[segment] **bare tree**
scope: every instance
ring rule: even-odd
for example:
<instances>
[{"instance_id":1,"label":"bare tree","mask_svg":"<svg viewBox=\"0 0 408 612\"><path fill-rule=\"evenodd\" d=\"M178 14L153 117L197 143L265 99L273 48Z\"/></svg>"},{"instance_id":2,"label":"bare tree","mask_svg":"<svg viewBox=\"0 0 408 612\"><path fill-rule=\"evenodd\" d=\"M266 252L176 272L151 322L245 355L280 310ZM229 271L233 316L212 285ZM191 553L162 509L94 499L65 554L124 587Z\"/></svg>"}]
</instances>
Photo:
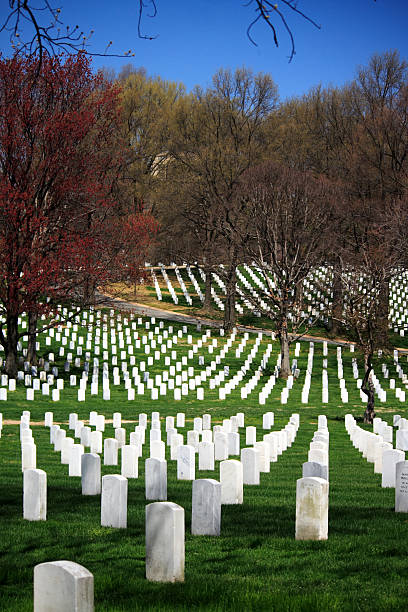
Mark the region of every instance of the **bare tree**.
<instances>
[{"instance_id":1,"label":"bare tree","mask_svg":"<svg viewBox=\"0 0 408 612\"><path fill-rule=\"evenodd\" d=\"M224 327L229 330L235 323L235 270L239 255L238 240L233 236L236 210L236 205L233 199L234 189L241 175L252 165L261 161L264 149L261 135L266 118L277 103L277 89L270 76L260 73L254 75L249 69L241 68L232 73L228 70L219 70L213 78L213 86L204 91L197 87L191 96L180 99L176 106L169 153L184 169L194 186L194 197L189 215L191 221L213 233L213 238L222 240L225 268L223 273L226 286L226 305L224 315Z\"/></svg>"},{"instance_id":2,"label":"bare tree","mask_svg":"<svg viewBox=\"0 0 408 612\"><path fill-rule=\"evenodd\" d=\"M406 206L403 200L396 201L393 197L383 200L350 198L346 206L337 206L336 215L336 227L343 228L341 241L336 241L336 249L339 265L334 272L342 286L343 300L342 311L337 313L339 321L351 340L354 341L363 354L365 371L362 387L363 392L367 395L367 404L364 416L365 422L371 423L375 415L374 409L375 397L372 381L373 359L376 352L380 349L386 352L390 349L388 335L388 316L384 319L384 294L388 298L390 281L401 271L406 231L402 226L402 219L406 220Z\"/></svg>"},{"instance_id":3,"label":"bare tree","mask_svg":"<svg viewBox=\"0 0 408 612\"><path fill-rule=\"evenodd\" d=\"M364 358L364 376L362 381L361 390L367 395L367 402L364 414L364 423L372 423L375 416L375 393L372 380L373 364L373 358L377 350L386 348L382 342L382 336L380 332L379 322L381 317L381 294L385 286L387 287L395 271L392 267L381 262L373 262L373 254L365 251L355 261L355 265L351 266L343 265L338 271L344 291L343 311L341 321L348 334L349 338L354 341L363 354Z\"/></svg>"},{"instance_id":4,"label":"bare tree","mask_svg":"<svg viewBox=\"0 0 408 612\"><path fill-rule=\"evenodd\" d=\"M305 300L303 285L313 270L326 262L328 255L328 241L332 203L338 194L335 186L327 179L269 162L247 172L243 177L238 194L247 204L247 218L252 234L246 245L246 253L254 262L262 274L265 290L263 298L269 308L256 305L263 314L274 321L281 348L281 376L286 379L290 374L289 351L290 344L303 335L322 313L309 313Z\"/></svg>"},{"instance_id":5,"label":"bare tree","mask_svg":"<svg viewBox=\"0 0 408 612\"><path fill-rule=\"evenodd\" d=\"M158 177L157 195L155 199L154 210L160 220L160 234L155 254L156 260L164 261L187 262L198 265L205 275L205 283L204 300L202 305L203 311L212 311L212 273L219 269L219 265L224 259L224 254L217 225L217 210L212 205L199 178L186 170L185 165L180 163L174 157L169 157L166 164L161 167Z\"/></svg>"}]
</instances>

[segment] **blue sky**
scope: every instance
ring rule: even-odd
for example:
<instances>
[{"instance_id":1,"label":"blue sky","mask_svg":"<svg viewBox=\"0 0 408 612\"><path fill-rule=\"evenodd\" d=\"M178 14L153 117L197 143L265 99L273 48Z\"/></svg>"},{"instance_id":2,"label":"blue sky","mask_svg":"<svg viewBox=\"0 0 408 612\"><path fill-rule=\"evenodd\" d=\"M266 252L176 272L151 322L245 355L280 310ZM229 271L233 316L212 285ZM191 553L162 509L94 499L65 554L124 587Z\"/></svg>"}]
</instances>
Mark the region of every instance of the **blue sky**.
<instances>
[{"instance_id":1,"label":"blue sky","mask_svg":"<svg viewBox=\"0 0 408 612\"><path fill-rule=\"evenodd\" d=\"M256 71L269 72L277 84L282 99L295 95L301 95L317 84L330 85L341 85L352 79L358 65L366 65L372 53L394 49L399 50L401 57L408 59L408 0L311 0L298 0L298 7L321 25L320 31L296 15L290 16L289 22L295 38L296 56L289 65L290 40L282 28L278 29L280 47L276 50L270 32L264 23L256 25L252 33L259 46L252 45L246 35L246 29L255 14L253 5L246 6L246 0L156 0L158 14L154 19L145 18L143 22L144 33L158 36L152 41L139 39L137 35L138 4L137 0L98 0L50 0L53 6L62 8L62 19L66 25L78 25L84 31L95 30L90 51L103 52L109 40L113 41L112 50L119 53L131 48L136 56L130 59L103 57L94 58L94 67L108 66L118 71L124 64L131 62L136 66L144 66L150 75L159 75L165 79L183 82L189 91L196 84L207 86L218 68L247 66ZM11 55L8 37L3 34L0 38L0 48L4 55ZM1 19L7 15L9 3L3 0L0 15Z\"/></svg>"}]
</instances>

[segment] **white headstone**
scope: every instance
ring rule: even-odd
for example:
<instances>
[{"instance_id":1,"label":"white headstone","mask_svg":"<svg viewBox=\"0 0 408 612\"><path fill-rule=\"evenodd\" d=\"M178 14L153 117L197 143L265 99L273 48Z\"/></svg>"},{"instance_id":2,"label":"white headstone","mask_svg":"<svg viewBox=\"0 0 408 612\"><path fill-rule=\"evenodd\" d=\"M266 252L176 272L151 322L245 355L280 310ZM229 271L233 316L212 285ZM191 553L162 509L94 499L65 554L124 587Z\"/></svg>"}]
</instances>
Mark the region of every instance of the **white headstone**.
<instances>
[{"instance_id":1,"label":"white headstone","mask_svg":"<svg viewBox=\"0 0 408 612\"><path fill-rule=\"evenodd\" d=\"M158 500L163 501L167 500L167 463L164 459L156 458L148 458L145 462L145 496L147 500Z\"/></svg>"},{"instance_id":2,"label":"white headstone","mask_svg":"<svg viewBox=\"0 0 408 612\"><path fill-rule=\"evenodd\" d=\"M270 473L270 465L269 444L265 441L261 441L254 444L254 448L259 451L259 468L260 472L266 473Z\"/></svg>"},{"instance_id":3,"label":"white headstone","mask_svg":"<svg viewBox=\"0 0 408 612\"><path fill-rule=\"evenodd\" d=\"M60 428L60 426L55 424L50 427L50 444L55 444L55 439L56 433Z\"/></svg>"},{"instance_id":4,"label":"white headstone","mask_svg":"<svg viewBox=\"0 0 408 612\"><path fill-rule=\"evenodd\" d=\"M113 426L115 429L121 427L121 413L115 412L117 413L113 413Z\"/></svg>"},{"instance_id":5,"label":"white headstone","mask_svg":"<svg viewBox=\"0 0 408 612\"><path fill-rule=\"evenodd\" d=\"M396 433L396 448L400 450L404 451L408 450L408 429L398 429Z\"/></svg>"},{"instance_id":6,"label":"white headstone","mask_svg":"<svg viewBox=\"0 0 408 612\"><path fill-rule=\"evenodd\" d=\"M102 481L101 506L101 526L120 528L127 528L127 504L128 482L124 476L110 474L103 476Z\"/></svg>"},{"instance_id":7,"label":"white headstone","mask_svg":"<svg viewBox=\"0 0 408 612\"><path fill-rule=\"evenodd\" d=\"M260 451L255 448L245 448L241 450L241 462L243 466L243 484L248 485L260 485L260 478L259 459Z\"/></svg>"},{"instance_id":8,"label":"white headstone","mask_svg":"<svg viewBox=\"0 0 408 612\"><path fill-rule=\"evenodd\" d=\"M222 432L216 432L214 434L215 456L215 460L220 460L220 461L228 459L228 438L226 433Z\"/></svg>"},{"instance_id":9,"label":"white headstone","mask_svg":"<svg viewBox=\"0 0 408 612\"><path fill-rule=\"evenodd\" d=\"M204 414L202 418L202 426L203 430L210 430L211 428L211 415L209 414Z\"/></svg>"},{"instance_id":10,"label":"white headstone","mask_svg":"<svg viewBox=\"0 0 408 612\"><path fill-rule=\"evenodd\" d=\"M122 448L126 443L126 429L119 426L115 430L115 439L117 440L118 444L118 448Z\"/></svg>"},{"instance_id":11,"label":"white headstone","mask_svg":"<svg viewBox=\"0 0 408 612\"><path fill-rule=\"evenodd\" d=\"M194 430L200 432L202 431L203 427L203 421L201 417L195 417L193 422L194 424Z\"/></svg>"},{"instance_id":12,"label":"white headstone","mask_svg":"<svg viewBox=\"0 0 408 612\"><path fill-rule=\"evenodd\" d=\"M92 431L90 435L90 452L93 453L102 453L103 444L102 443L102 432L98 431Z\"/></svg>"},{"instance_id":13,"label":"white headstone","mask_svg":"<svg viewBox=\"0 0 408 612\"><path fill-rule=\"evenodd\" d=\"M249 445L253 445L256 441L256 427L254 426L247 426L246 429L246 444Z\"/></svg>"},{"instance_id":14,"label":"white headstone","mask_svg":"<svg viewBox=\"0 0 408 612\"><path fill-rule=\"evenodd\" d=\"M277 462L278 450L278 439L277 435L274 435L278 432L273 432L266 434L263 436L263 440L268 443L269 447L269 454L270 462Z\"/></svg>"},{"instance_id":15,"label":"white headstone","mask_svg":"<svg viewBox=\"0 0 408 612\"><path fill-rule=\"evenodd\" d=\"M23 518L32 521L46 520L47 506L47 476L44 470L38 469L26 469L23 474Z\"/></svg>"},{"instance_id":16,"label":"white headstone","mask_svg":"<svg viewBox=\"0 0 408 612\"><path fill-rule=\"evenodd\" d=\"M329 484L327 480L315 477L305 477L297 480L296 495L296 540L324 540L328 539L328 500Z\"/></svg>"},{"instance_id":17,"label":"white headstone","mask_svg":"<svg viewBox=\"0 0 408 612\"><path fill-rule=\"evenodd\" d=\"M69 476L81 476L81 460L84 453L84 447L80 444L72 444L71 451L69 457Z\"/></svg>"},{"instance_id":18,"label":"white headstone","mask_svg":"<svg viewBox=\"0 0 408 612\"><path fill-rule=\"evenodd\" d=\"M191 531L192 535L203 535L216 536L220 535L221 525L221 483L212 479L198 479L193 482L192 489L192 508Z\"/></svg>"},{"instance_id":19,"label":"white headstone","mask_svg":"<svg viewBox=\"0 0 408 612\"><path fill-rule=\"evenodd\" d=\"M399 512L408 513L408 461L403 461L396 463L396 473L395 496L395 512Z\"/></svg>"},{"instance_id":20,"label":"white headstone","mask_svg":"<svg viewBox=\"0 0 408 612\"><path fill-rule=\"evenodd\" d=\"M121 475L127 478L138 478L138 450L137 446L133 445L124 445L121 450Z\"/></svg>"},{"instance_id":21,"label":"white headstone","mask_svg":"<svg viewBox=\"0 0 408 612\"><path fill-rule=\"evenodd\" d=\"M202 441L198 446L199 470L214 470L214 462L215 464L214 457L215 457L214 452L214 443L209 441Z\"/></svg>"},{"instance_id":22,"label":"white headstone","mask_svg":"<svg viewBox=\"0 0 408 612\"><path fill-rule=\"evenodd\" d=\"M184 509L173 502L156 502L146 506L146 577L148 581L163 582L184 582L185 551L184 540L185 536L184 517Z\"/></svg>"},{"instance_id":23,"label":"white headstone","mask_svg":"<svg viewBox=\"0 0 408 612\"><path fill-rule=\"evenodd\" d=\"M81 420L77 420L75 426L75 434L74 432L75 438L80 438L81 434L81 431L84 426L84 422Z\"/></svg>"},{"instance_id":24,"label":"white headstone","mask_svg":"<svg viewBox=\"0 0 408 612\"><path fill-rule=\"evenodd\" d=\"M21 447L21 451L22 471L29 469L36 469L36 445L32 442L24 442Z\"/></svg>"},{"instance_id":25,"label":"white headstone","mask_svg":"<svg viewBox=\"0 0 408 612\"><path fill-rule=\"evenodd\" d=\"M222 504L243 504L243 467L241 462L237 460L226 460L220 462L220 480L222 487L222 499L221 497Z\"/></svg>"},{"instance_id":26,"label":"white headstone","mask_svg":"<svg viewBox=\"0 0 408 612\"><path fill-rule=\"evenodd\" d=\"M185 414L183 413L177 413L176 418L176 427L179 428L183 428L185 425Z\"/></svg>"},{"instance_id":27,"label":"white headstone","mask_svg":"<svg viewBox=\"0 0 408 612\"><path fill-rule=\"evenodd\" d=\"M78 414L76 413L70 413L69 416L69 429L74 430L75 430L76 423L78 420Z\"/></svg>"},{"instance_id":28,"label":"white headstone","mask_svg":"<svg viewBox=\"0 0 408 612\"><path fill-rule=\"evenodd\" d=\"M34 569L34 612L94 612L94 582L93 575L84 567L74 562L64 560L60 561L48 562L37 565Z\"/></svg>"},{"instance_id":29,"label":"white headstone","mask_svg":"<svg viewBox=\"0 0 408 612\"><path fill-rule=\"evenodd\" d=\"M308 451L308 462L314 462L321 463L325 465L328 465L328 453L326 450L318 449L312 449Z\"/></svg>"},{"instance_id":30,"label":"white headstone","mask_svg":"<svg viewBox=\"0 0 408 612\"><path fill-rule=\"evenodd\" d=\"M405 461L405 455L404 451L400 450L390 450L383 452L382 467L382 488L391 488L395 487L396 469L395 465L399 462Z\"/></svg>"},{"instance_id":31,"label":"white headstone","mask_svg":"<svg viewBox=\"0 0 408 612\"><path fill-rule=\"evenodd\" d=\"M101 492L101 460L99 454L89 453L84 453L81 458L82 495L99 495Z\"/></svg>"},{"instance_id":32,"label":"white headstone","mask_svg":"<svg viewBox=\"0 0 408 612\"><path fill-rule=\"evenodd\" d=\"M92 431L90 427L86 426L85 426L81 429L80 434L80 440L81 444L85 447L90 447L91 439L91 433Z\"/></svg>"},{"instance_id":33,"label":"white headstone","mask_svg":"<svg viewBox=\"0 0 408 612\"><path fill-rule=\"evenodd\" d=\"M177 448L177 478L180 480L195 480L195 450L193 446L187 445L182 445Z\"/></svg>"},{"instance_id":34,"label":"white headstone","mask_svg":"<svg viewBox=\"0 0 408 612\"><path fill-rule=\"evenodd\" d=\"M163 441L159 440L153 440L150 444L150 457L152 458L165 459L165 444Z\"/></svg>"},{"instance_id":35,"label":"white headstone","mask_svg":"<svg viewBox=\"0 0 408 612\"><path fill-rule=\"evenodd\" d=\"M99 431L104 432L105 430L105 416L103 415L99 415L98 413L96 420L96 430Z\"/></svg>"},{"instance_id":36,"label":"white headstone","mask_svg":"<svg viewBox=\"0 0 408 612\"><path fill-rule=\"evenodd\" d=\"M69 437L65 437L62 442L61 449L61 464L68 465L71 453L72 448L74 444L74 440L73 439Z\"/></svg>"},{"instance_id":37,"label":"white headstone","mask_svg":"<svg viewBox=\"0 0 408 612\"><path fill-rule=\"evenodd\" d=\"M167 416L165 421L166 427L166 432L170 429L174 429L175 427L175 420L173 416Z\"/></svg>"},{"instance_id":38,"label":"white headstone","mask_svg":"<svg viewBox=\"0 0 408 612\"><path fill-rule=\"evenodd\" d=\"M228 444L228 455L231 456L235 456L240 454L240 438L239 433L234 432L230 432L227 434Z\"/></svg>"},{"instance_id":39,"label":"white headstone","mask_svg":"<svg viewBox=\"0 0 408 612\"><path fill-rule=\"evenodd\" d=\"M263 415L263 429L271 429L271 428L274 424L274 413L270 412L268 412Z\"/></svg>"}]
</instances>

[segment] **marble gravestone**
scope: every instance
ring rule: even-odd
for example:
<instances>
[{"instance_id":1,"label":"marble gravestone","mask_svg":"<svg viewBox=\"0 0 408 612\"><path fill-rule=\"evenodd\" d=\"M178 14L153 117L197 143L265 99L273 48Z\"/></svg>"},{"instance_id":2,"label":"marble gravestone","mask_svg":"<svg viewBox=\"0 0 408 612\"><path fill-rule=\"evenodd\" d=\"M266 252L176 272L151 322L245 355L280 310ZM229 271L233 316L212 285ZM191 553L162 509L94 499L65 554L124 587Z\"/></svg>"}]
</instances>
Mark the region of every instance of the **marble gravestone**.
<instances>
[{"instance_id":1,"label":"marble gravestone","mask_svg":"<svg viewBox=\"0 0 408 612\"><path fill-rule=\"evenodd\" d=\"M185 536L184 509L173 502L155 502L146 506L146 580L157 582L184 582L185 551Z\"/></svg>"},{"instance_id":2,"label":"marble gravestone","mask_svg":"<svg viewBox=\"0 0 408 612\"><path fill-rule=\"evenodd\" d=\"M48 562L37 565L34 569L34 612L94 612L94 582L93 575L84 567L74 562L64 560L60 561Z\"/></svg>"},{"instance_id":3,"label":"marble gravestone","mask_svg":"<svg viewBox=\"0 0 408 612\"><path fill-rule=\"evenodd\" d=\"M408 513L408 461L401 461L396 463L396 471L395 494L395 512L399 512Z\"/></svg>"},{"instance_id":4,"label":"marble gravestone","mask_svg":"<svg viewBox=\"0 0 408 612\"><path fill-rule=\"evenodd\" d=\"M317 477L306 477L297 480L296 495L296 540L324 540L328 539L328 499L329 485L328 481Z\"/></svg>"}]
</instances>

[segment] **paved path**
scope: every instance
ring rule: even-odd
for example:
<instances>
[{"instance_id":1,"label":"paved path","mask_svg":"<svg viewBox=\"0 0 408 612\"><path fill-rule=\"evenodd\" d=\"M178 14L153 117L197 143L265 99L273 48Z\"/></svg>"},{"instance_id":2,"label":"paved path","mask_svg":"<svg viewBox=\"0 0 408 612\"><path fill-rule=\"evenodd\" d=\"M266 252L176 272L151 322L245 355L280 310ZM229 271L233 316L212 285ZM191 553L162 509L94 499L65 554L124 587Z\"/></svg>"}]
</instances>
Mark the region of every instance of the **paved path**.
<instances>
[{"instance_id":1,"label":"paved path","mask_svg":"<svg viewBox=\"0 0 408 612\"><path fill-rule=\"evenodd\" d=\"M197 317L171 311L164 310L157 308L134 302L129 302L116 298L106 296L106 301L103 305L105 306L118 308L123 310L132 311L139 314L151 317L158 317L162 319L184 323L201 324L211 327L217 328L221 328L222 324L220 321Z\"/></svg>"}]
</instances>

